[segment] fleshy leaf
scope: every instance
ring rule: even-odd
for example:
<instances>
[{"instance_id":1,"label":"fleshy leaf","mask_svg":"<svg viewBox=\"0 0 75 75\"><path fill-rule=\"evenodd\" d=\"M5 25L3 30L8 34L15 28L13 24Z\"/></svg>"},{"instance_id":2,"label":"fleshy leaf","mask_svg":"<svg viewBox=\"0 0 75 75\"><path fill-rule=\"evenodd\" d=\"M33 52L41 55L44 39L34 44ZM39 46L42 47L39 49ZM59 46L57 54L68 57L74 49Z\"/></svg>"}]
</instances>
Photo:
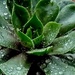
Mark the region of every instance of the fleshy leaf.
<instances>
[{"instance_id":1,"label":"fleshy leaf","mask_svg":"<svg viewBox=\"0 0 75 75\"><path fill-rule=\"evenodd\" d=\"M44 25L48 22L50 21L54 21L59 11L59 8L55 2L50 2L50 0L40 0L35 9L36 13L36 14L40 20L41 20Z\"/></svg>"},{"instance_id":2,"label":"fleshy leaf","mask_svg":"<svg viewBox=\"0 0 75 75\"><path fill-rule=\"evenodd\" d=\"M5 75L27 75L30 65L27 63L26 64L26 59L24 55L22 54L20 54L12 58L6 62L2 64L0 64L0 68L3 72Z\"/></svg>"},{"instance_id":3,"label":"fleshy leaf","mask_svg":"<svg viewBox=\"0 0 75 75\"><path fill-rule=\"evenodd\" d=\"M15 2L16 3L26 8L29 12L31 15L31 9L30 11L31 5L31 0L14 0Z\"/></svg>"},{"instance_id":4,"label":"fleshy leaf","mask_svg":"<svg viewBox=\"0 0 75 75\"><path fill-rule=\"evenodd\" d=\"M9 22L10 22L10 14L7 7L7 2L6 1L8 0L0 0L0 16L1 16L6 20Z\"/></svg>"},{"instance_id":5,"label":"fleshy leaf","mask_svg":"<svg viewBox=\"0 0 75 75\"><path fill-rule=\"evenodd\" d=\"M52 46L50 47L39 49L37 49L25 52L28 54L39 56L42 56L47 54L51 52L52 50Z\"/></svg>"},{"instance_id":6,"label":"fleshy leaf","mask_svg":"<svg viewBox=\"0 0 75 75\"><path fill-rule=\"evenodd\" d=\"M32 33L31 28L32 27L28 28L26 34L28 37L32 38Z\"/></svg>"},{"instance_id":7,"label":"fleshy leaf","mask_svg":"<svg viewBox=\"0 0 75 75\"><path fill-rule=\"evenodd\" d=\"M14 5L12 13L12 22L14 26L15 30L17 28L22 29L24 24L28 21L29 17L29 14L27 10L25 10L27 9L22 6L18 5L15 3L14 4Z\"/></svg>"},{"instance_id":8,"label":"fleshy leaf","mask_svg":"<svg viewBox=\"0 0 75 75\"><path fill-rule=\"evenodd\" d=\"M13 34L11 30L10 32L10 26L0 15L0 45L8 48L17 49L17 44L18 42L16 38Z\"/></svg>"},{"instance_id":9,"label":"fleshy leaf","mask_svg":"<svg viewBox=\"0 0 75 75\"><path fill-rule=\"evenodd\" d=\"M17 45L18 41L14 36L15 35L11 35L13 34L11 33L7 30L4 29L0 27L0 45L8 48L17 49Z\"/></svg>"},{"instance_id":10,"label":"fleshy leaf","mask_svg":"<svg viewBox=\"0 0 75 75\"><path fill-rule=\"evenodd\" d=\"M67 1L64 0L62 2L61 0L58 4L58 5L60 9L60 10L67 5L72 4L74 4L75 2L74 2L71 0L65 0Z\"/></svg>"},{"instance_id":11,"label":"fleshy leaf","mask_svg":"<svg viewBox=\"0 0 75 75\"><path fill-rule=\"evenodd\" d=\"M3 17L0 16L0 27L4 28L5 29L11 31L9 30L13 30L10 28L13 28L11 24L11 27L10 24L6 21L5 21Z\"/></svg>"},{"instance_id":12,"label":"fleshy leaf","mask_svg":"<svg viewBox=\"0 0 75 75\"><path fill-rule=\"evenodd\" d=\"M0 49L0 64L6 61L6 59L2 59L10 52L10 49L4 48L5 49Z\"/></svg>"},{"instance_id":13,"label":"fleshy leaf","mask_svg":"<svg viewBox=\"0 0 75 75\"><path fill-rule=\"evenodd\" d=\"M44 67L45 74L48 75L75 75L75 67L73 67L63 62L60 58L56 57L51 57L51 60L48 59L47 61L49 61L49 64L48 62L45 69Z\"/></svg>"},{"instance_id":14,"label":"fleshy leaf","mask_svg":"<svg viewBox=\"0 0 75 75\"><path fill-rule=\"evenodd\" d=\"M37 46L39 46L41 43L43 39L43 35L39 35L39 36L33 39L34 44Z\"/></svg>"},{"instance_id":15,"label":"fleshy leaf","mask_svg":"<svg viewBox=\"0 0 75 75\"><path fill-rule=\"evenodd\" d=\"M43 31L43 36L44 34L43 40L43 46L47 46L51 44L57 35L60 29L60 27L61 25L55 22L49 22L44 26Z\"/></svg>"},{"instance_id":16,"label":"fleshy leaf","mask_svg":"<svg viewBox=\"0 0 75 75\"><path fill-rule=\"evenodd\" d=\"M53 53L56 54L63 54L68 52L72 50L75 46L75 31L72 32L66 35L55 39L53 43L54 46L53 51L54 49Z\"/></svg>"},{"instance_id":17,"label":"fleshy leaf","mask_svg":"<svg viewBox=\"0 0 75 75\"><path fill-rule=\"evenodd\" d=\"M75 27L75 20L74 22L75 16L75 4L70 4L66 6L59 12L59 13L55 21L61 24L62 25L60 31L60 35L61 35L67 32Z\"/></svg>"},{"instance_id":18,"label":"fleshy leaf","mask_svg":"<svg viewBox=\"0 0 75 75\"><path fill-rule=\"evenodd\" d=\"M10 14L12 14L13 4L13 0L7 0L7 4Z\"/></svg>"},{"instance_id":19,"label":"fleshy leaf","mask_svg":"<svg viewBox=\"0 0 75 75\"><path fill-rule=\"evenodd\" d=\"M17 30L17 34L22 42L22 44L26 47L30 48L34 48L34 44L32 39L22 32L18 29Z\"/></svg>"},{"instance_id":20,"label":"fleshy leaf","mask_svg":"<svg viewBox=\"0 0 75 75\"><path fill-rule=\"evenodd\" d=\"M39 34L41 34L43 30L43 26L41 22L35 14L34 14L30 20L24 25L24 32L26 32L27 28L31 27L30 26L34 29L36 30L37 29Z\"/></svg>"},{"instance_id":21,"label":"fleshy leaf","mask_svg":"<svg viewBox=\"0 0 75 75\"><path fill-rule=\"evenodd\" d=\"M40 0L31 0L31 13L34 14L34 10L37 4Z\"/></svg>"}]
</instances>

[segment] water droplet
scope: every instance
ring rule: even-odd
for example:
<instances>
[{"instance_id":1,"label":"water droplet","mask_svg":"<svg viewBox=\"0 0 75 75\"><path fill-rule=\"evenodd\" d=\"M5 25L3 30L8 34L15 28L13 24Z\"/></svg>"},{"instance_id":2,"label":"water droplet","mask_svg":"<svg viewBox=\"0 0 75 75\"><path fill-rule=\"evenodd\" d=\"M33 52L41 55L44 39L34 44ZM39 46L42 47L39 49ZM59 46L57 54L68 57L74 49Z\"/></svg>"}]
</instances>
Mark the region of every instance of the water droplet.
<instances>
[{"instance_id":1,"label":"water droplet","mask_svg":"<svg viewBox=\"0 0 75 75\"><path fill-rule=\"evenodd\" d=\"M53 72L52 70L51 73Z\"/></svg>"},{"instance_id":2,"label":"water droplet","mask_svg":"<svg viewBox=\"0 0 75 75\"><path fill-rule=\"evenodd\" d=\"M5 26L1 27L4 29L5 29Z\"/></svg>"},{"instance_id":3,"label":"water droplet","mask_svg":"<svg viewBox=\"0 0 75 75\"><path fill-rule=\"evenodd\" d=\"M50 66L52 63L49 63Z\"/></svg>"},{"instance_id":4,"label":"water droplet","mask_svg":"<svg viewBox=\"0 0 75 75\"><path fill-rule=\"evenodd\" d=\"M3 1L4 6L6 3L6 1Z\"/></svg>"},{"instance_id":5,"label":"water droplet","mask_svg":"<svg viewBox=\"0 0 75 75\"><path fill-rule=\"evenodd\" d=\"M8 18L9 17L5 17L6 21Z\"/></svg>"},{"instance_id":6,"label":"water droplet","mask_svg":"<svg viewBox=\"0 0 75 75\"><path fill-rule=\"evenodd\" d=\"M53 69L55 68L53 67L52 67Z\"/></svg>"},{"instance_id":7,"label":"water droplet","mask_svg":"<svg viewBox=\"0 0 75 75\"><path fill-rule=\"evenodd\" d=\"M36 75L39 75L39 72L37 72Z\"/></svg>"},{"instance_id":8,"label":"water droplet","mask_svg":"<svg viewBox=\"0 0 75 75\"><path fill-rule=\"evenodd\" d=\"M4 7L7 8L7 6Z\"/></svg>"},{"instance_id":9,"label":"water droplet","mask_svg":"<svg viewBox=\"0 0 75 75\"><path fill-rule=\"evenodd\" d=\"M17 67L17 70L21 70L21 67Z\"/></svg>"},{"instance_id":10,"label":"water droplet","mask_svg":"<svg viewBox=\"0 0 75 75\"><path fill-rule=\"evenodd\" d=\"M66 57L71 60L72 60L72 57L70 56Z\"/></svg>"},{"instance_id":11,"label":"water droplet","mask_svg":"<svg viewBox=\"0 0 75 75\"><path fill-rule=\"evenodd\" d=\"M58 75L56 72L55 75Z\"/></svg>"},{"instance_id":12,"label":"water droplet","mask_svg":"<svg viewBox=\"0 0 75 75\"><path fill-rule=\"evenodd\" d=\"M4 13L4 15L7 15L9 13Z\"/></svg>"},{"instance_id":13,"label":"water droplet","mask_svg":"<svg viewBox=\"0 0 75 75\"><path fill-rule=\"evenodd\" d=\"M60 75L64 74L62 73L64 72L59 72Z\"/></svg>"},{"instance_id":14,"label":"water droplet","mask_svg":"<svg viewBox=\"0 0 75 75\"><path fill-rule=\"evenodd\" d=\"M64 67L67 68L68 68L68 66Z\"/></svg>"}]
</instances>

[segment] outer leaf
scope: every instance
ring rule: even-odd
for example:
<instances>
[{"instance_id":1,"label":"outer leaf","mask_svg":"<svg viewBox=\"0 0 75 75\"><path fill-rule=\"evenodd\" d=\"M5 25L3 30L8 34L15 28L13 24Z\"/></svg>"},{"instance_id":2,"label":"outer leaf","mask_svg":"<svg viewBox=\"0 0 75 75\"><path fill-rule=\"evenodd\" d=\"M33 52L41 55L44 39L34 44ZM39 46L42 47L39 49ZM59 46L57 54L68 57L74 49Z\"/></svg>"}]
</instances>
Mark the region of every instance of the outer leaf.
<instances>
[{"instance_id":1,"label":"outer leaf","mask_svg":"<svg viewBox=\"0 0 75 75\"><path fill-rule=\"evenodd\" d=\"M25 7L29 12L31 15L31 9L30 11L31 5L31 0L14 0L15 2L16 3L20 5Z\"/></svg>"},{"instance_id":2,"label":"outer leaf","mask_svg":"<svg viewBox=\"0 0 75 75\"><path fill-rule=\"evenodd\" d=\"M68 52L72 50L75 46L75 31L74 31L70 33L69 34L58 38L54 40L53 44L54 46L54 48L53 51L54 49L53 53L58 54L63 54Z\"/></svg>"},{"instance_id":3,"label":"outer leaf","mask_svg":"<svg viewBox=\"0 0 75 75\"><path fill-rule=\"evenodd\" d=\"M29 68L30 67L29 64L26 63L26 59L24 55L22 54L19 55L12 58L6 62L0 65L0 69L2 70L5 75L27 75Z\"/></svg>"},{"instance_id":4,"label":"outer leaf","mask_svg":"<svg viewBox=\"0 0 75 75\"><path fill-rule=\"evenodd\" d=\"M75 14L75 4L72 4L65 6L59 13L55 21L61 24L62 25L60 31L60 35L61 35L70 30L74 28L75 26L75 20L74 22Z\"/></svg>"},{"instance_id":5,"label":"outer leaf","mask_svg":"<svg viewBox=\"0 0 75 75\"><path fill-rule=\"evenodd\" d=\"M17 49L17 45L18 41L17 40L13 34L10 28L10 26L0 15L0 45L6 47L14 49ZM11 28L12 28L12 27L11 26Z\"/></svg>"},{"instance_id":6,"label":"outer leaf","mask_svg":"<svg viewBox=\"0 0 75 75\"><path fill-rule=\"evenodd\" d=\"M22 6L15 4L14 5L12 13L12 22L14 26L15 29L18 28L22 29L24 24L28 21L29 17L29 14L27 10Z\"/></svg>"},{"instance_id":7,"label":"outer leaf","mask_svg":"<svg viewBox=\"0 0 75 75\"><path fill-rule=\"evenodd\" d=\"M2 28L10 31L12 27L13 26L8 25L10 24L8 23L4 20L5 19L0 16L0 27L2 27Z\"/></svg>"},{"instance_id":8,"label":"outer leaf","mask_svg":"<svg viewBox=\"0 0 75 75\"><path fill-rule=\"evenodd\" d=\"M50 47L39 49L37 49L30 51L25 52L32 55L41 56L45 55L52 51L52 46Z\"/></svg>"},{"instance_id":9,"label":"outer leaf","mask_svg":"<svg viewBox=\"0 0 75 75\"><path fill-rule=\"evenodd\" d=\"M33 15L34 11L36 4L41 0L31 0L31 12Z\"/></svg>"},{"instance_id":10,"label":"outer leaf","mask_svg":"<svg viewBox=\"0 0 75 75\"><path fill-rule=\"evenodd\" d=\"M7 8L7 6L6 1L8 0L0 0L0 14L5 20L10 21L10 14Z\"/></svg>"},{"instance_id":11,"label":"outer leaf","mask_svg":"<svg viewBox=\"0 0 75 75\"><path fill-rule=\"evenodd\" d=\"M50 2L50 0L43 0L39 1L39 2L36 7L35 12L36 10L36 15L37 15L44 25L48 22L50 21L54 21L58 13L59 9L59 8L55 2Z\"/></svg>"},{"instance_id":12,"label":"outer leaf","mask_svg":"<svg viewBox=\"0 0 75 75\"><path fill-rule=\"evenodd\" d=\"M60 61L62 60L57 57L51 57L51 59L50 61L48 60L50 63L48 64L47 65L45 69L44 70L46 75L75 75L75 68L71 66L70 66L62 61Z\"/></svg>"},{"instance_id":13,"label":"outer leaf","mask_svg":"<svg viewBox=\"0 0 75 75\"><path fill-rule=\"evenodd\" d=\"M62 1L61 1L58 3L60 10L67 5L72 4L74 4L75 2L74 2L71 0L65 0L67 1L64 0Z\"/></svg>"},{"instance_id":14,"label":"outer leaf","mask_svg":"<svg viewBox=\"0 0 75 75\"><path fill-rule=\"evenodd\" d=\"M11 34L13 33L11 33L7 30L4 29L0 27L0 45L8 48L17 49L17 42L18 42L16 38Z\"/></svg>"},{"instance_id":15,"label":"outer leaf","mask_svg":"<svg viewBox=\"0 0 75 75\"><path fill-rule=\"evenodd\" d=\"M12 12L12 10L14 2L19 5L26 7L26 8L30 13L30 6L31 8L30 4L31 6L30 2L31 4L30 0L7 0L7 5L10 12L11 14Z\"/></svg>"},{"instance_id":16,"label":"outer leaf","mask_svg":"<svg viewBox=\"0 0 75 75\"><path fill-rule=\"evenodd\" d=\"M34 28L32 29L37 29L39 34L41 34L43 30L43 25L42 24L35 14L34 14L30 20L24 25L24 32L26 32L27 28L31 27L30 26Z\"/></svg>"},{"instance_id":17,"label":"outer leaf","mask_svg":"<svg viewBox=\"0 0 75 75\"><path fill-rule=\"evenodd\" d=\"M60 27L60 24L59 24L55 22L49 22L44 26L43 31L44 38L43 36L44 41L43 39L43 45L46 46L50 45L53 41L57 35L59 31Z\"/></svg>"},{"instance_id":18,"label":"outer leaf","mask_svg":"<svg viewBox=\"0 0 75 75\"><path fill-rule=\"evenodd\" d=\"M0 52L0 64L6 61L6 58L4 61L3 59L10 51L10 49L1 49Z\"/></svg>"},{"instance_id":19,"label":"outer leaf","mask_svg":"<svg viewBox=\"0 0 75 75\"><path fill-rule=\"evenodd\" d=\"M34 44L31 38L29 37L18 29L17 30L17 34L25 47L31 48L32 47L33 49L34 45Z\"/></svg>"}]
</instances>

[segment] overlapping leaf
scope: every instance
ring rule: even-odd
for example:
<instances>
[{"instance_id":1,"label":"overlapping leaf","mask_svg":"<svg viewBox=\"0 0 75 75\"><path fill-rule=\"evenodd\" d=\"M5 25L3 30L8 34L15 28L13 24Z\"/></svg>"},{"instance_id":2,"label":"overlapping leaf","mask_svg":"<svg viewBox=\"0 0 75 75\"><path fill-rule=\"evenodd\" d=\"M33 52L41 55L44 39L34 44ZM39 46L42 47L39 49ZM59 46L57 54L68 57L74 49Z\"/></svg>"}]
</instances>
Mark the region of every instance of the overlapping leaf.
<instances>
[{"instance_id":1,"label":"overlapping leaf","mask_svg":"<svg viewBox=\"0 0 75 75\"><path fill-rule=\"evenodd\" d=\"M30 26L35 30L37 30L39 34L42 34L43 28L43 26L41 22L35 14L34 14L30 20L24 25L24 32L26 32L26 31Z\"/></svg>"},{"instance_id":2,"label":"overlapping leaf","mask_svg":"<svg viewBox=\"0 0 75 75\"><path fill-rule=\"evenodd\" d=\"M50 21L54 21L59 11L59 8L55 2L50 2L50 0L43 0L39 1L39 2L36 7L35 10L37 15L44 25L48 22Z\"/></svg>"},{"instance_id":3,"label":"overlapping leaf","mask_svg":"<svg viewBox=\"0 0 75 75\"><path fill-rule=\"evenodd\" d=\"M17 40L13 34L10 30L10 28L8 27L10 27L6 21L0 17L0 45L8 48L17 49L17 45L18 41Z\"/></svg>"},{"instance_id":4,"label":"overlapping leaf","mask_svg":"<svg viewBox=\"0 0 75 75\"><path fill-rule=\"evenodd\" d=\"M53 49L55 54L63 54L68 52L72 50L75 46L75 31L74 31L70 33L69 34L55 39L53 43L54 47L54 49Z\"/></svg>"},{"instance_id":5,"label":"overlapping leaf","mask_svg":"<svg viewBox=\"0 0 75 75\"><path fill-rule=\"evenodd\" d=\"M6 62L2 64L0 64L0 68L3 72L5 75L16 75L14 74L19 75L27 75L30 65L26 63L26 59L24 55L22 54L20 54L12 58Z\"/></svg>"},{"instance_id":6,"label":"overlapping leaf","mask_svg":"<svg viewBox=\"0 0 75 75\"><path fill-rule=\"evenodd\" d=\"M32 39L22 32L18 29L17 30L17 34L22 42L22 44L26 47L30 48L34 48L34 44Z\"/></svg>"},{"instance_id":7,"label":"overlapping leaf","mask_svg":"<svg viewBox=\"0 0 75 75\"><path fill-rule=\"evenodd\" d=\"M75 28L75 20L74 22L75 15L75 11L74 7L75 9L75 4L70 4L66 6L59 12L59 13L55 21L61 24L62 25L60 31L60 35L64 34L65 33L74 28Z\"/></svg>"},{"instance_id":8,"label":"overlapping leaf","mask_svg":"<svg viewBox=\"0 0 75 75\"><path fill-rule=\"evenodd\" d=\"M7 0L0 0L0 14L3 18L9 22L10 22L10 14L7 7Z\"/></svg>"},{"instance_id":9,"label":"overlapping leaf","mask_svg":"<svg viewBox=\"0 0 75 75\"><path fill-rule=\"evenodd\" d=\"M60 58L56 57L51 57L51 60L45 60L49 63L47 65L45 69L44 67L45 74L48 75L75 75L75 68L63 62ZM48 62L48 61L49 61L50 62Z\"/></svg>"},{"instance_id":10,"label":"overlapping leaf","mask_svg":"<svg viewBox=\"0 0 75 75\"><path fill-rule=\"evenodd\" d=\"M52 51L52 46L50 47L40 49L30 50L32 51L27 51L27 53L32 55L41 56L45 55Z\"/></svg>"},{"instance_id":11,"label":"overlapping leaf","mask_svg":"<svg viewBox=\"0 0 75 75\"><path fill-rule=\"evenodd\" d=\"M43 36L44 34L43 41L43 46L45 46L45 47L51 44L57 35L60 29L61 25L55 22L49 22L44 26L43 31Z\"/></svg>"},{"instance_id":12,"label":"overlapping leaf","mask_svg":"<svg viewBox=\"0 0 75 75\"><path fill-rule=\"evenodd\" d=\"M29 17L29 14L27 10L25 10L27 9L22 6L18 5L15 3L13 8L12 15L12 22L14 26L15 30L17 28L22 29L24 24L28 21Z\"/></svg>"}]
</instances>

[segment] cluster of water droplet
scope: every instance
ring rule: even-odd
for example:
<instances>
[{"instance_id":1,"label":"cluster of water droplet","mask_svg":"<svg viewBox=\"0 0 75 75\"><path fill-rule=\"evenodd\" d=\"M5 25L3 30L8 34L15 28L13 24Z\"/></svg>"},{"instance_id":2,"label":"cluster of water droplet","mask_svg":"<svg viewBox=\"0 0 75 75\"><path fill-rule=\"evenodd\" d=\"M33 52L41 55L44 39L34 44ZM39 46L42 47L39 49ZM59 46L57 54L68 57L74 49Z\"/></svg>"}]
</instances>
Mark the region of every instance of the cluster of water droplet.
<instances>
[{"instance_id":1,"label":"cluster of water droplet","mask_svg":"<svg viewBox=\"0 0 75 75\"><path fill-rule=\"evenodd\" d=\"M0 9L0 13L1 11L0 15L4 17L6 20L10 19L10 14L8 10L6 2L8 0L2 0L0 3L3 3L1 4L0 4L1 6L0 7L3 7L1 8Z\"/></svg>"}]
</instances>

